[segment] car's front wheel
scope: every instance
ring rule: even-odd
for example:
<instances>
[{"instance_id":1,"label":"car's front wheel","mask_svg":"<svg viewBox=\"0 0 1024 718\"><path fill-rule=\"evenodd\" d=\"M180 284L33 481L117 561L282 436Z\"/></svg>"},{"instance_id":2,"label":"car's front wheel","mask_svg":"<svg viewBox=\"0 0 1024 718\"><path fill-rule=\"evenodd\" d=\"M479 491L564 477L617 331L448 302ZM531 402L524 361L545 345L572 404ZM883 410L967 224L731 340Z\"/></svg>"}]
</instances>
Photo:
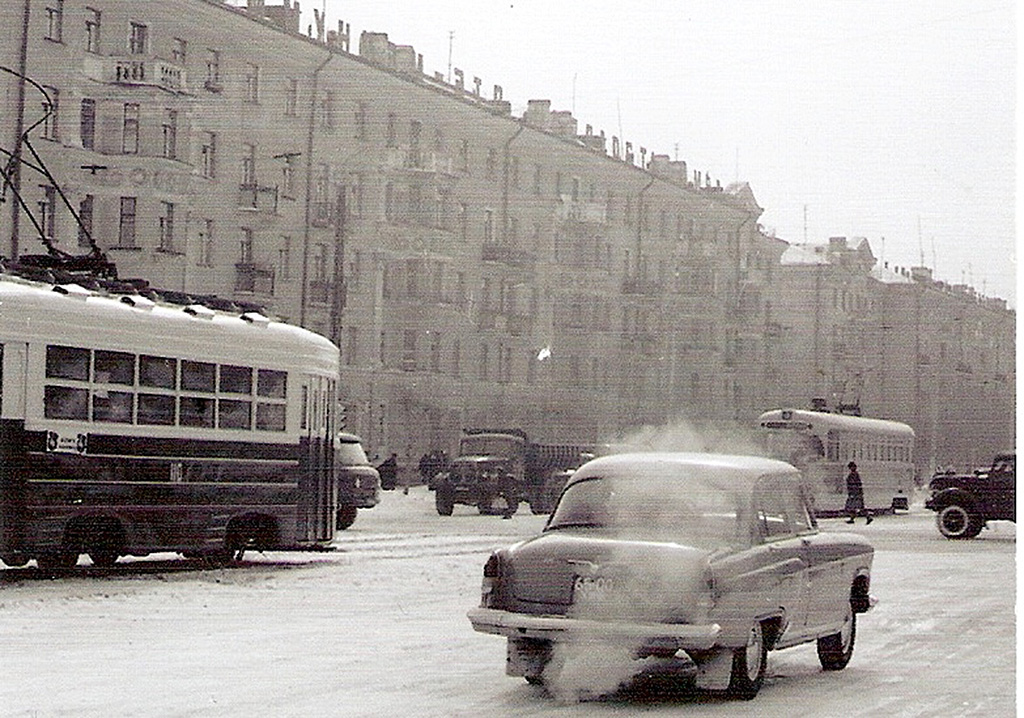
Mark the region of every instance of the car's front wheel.
<instances>
[{"instance_id":1,"label":"car's front wheel","mask_svg":"<svg viewBox=\"0 0 1024 718\"><path fill-rule=\"evenodd\" d=\"M842 628L837 633L822 637L817 640L817 653L821 664L824 670L842 670L849 662L853 653L856 634L856 615L848 604L847 613Z\"/></svg>"},{"instance_id":2,"label":"car's front wheel","mask_svg":"<svg viewBox=\"0 0 1024 718\"><path fill-rule=\"evenodd\" d=\"M748 637L747 646L733 650L732 670L727 691L732 697L749 700L755 697L763 685L767 663L767 646L763 625L759 622L752 624Z\"/></svg>"},{"instance_id":3,"label":"car's front wheel","mask_svg":"<svg viewBox=\"0 0 1024 718\"><path fill-rule=\"evenodd\" d=\"M984 523L978 515L968 506L958 503L953 503L946 506L939 511L936 518L938 529L942 535L949 539L968 539L976 537L980 532Z\"/></svg>"}]
</instances>

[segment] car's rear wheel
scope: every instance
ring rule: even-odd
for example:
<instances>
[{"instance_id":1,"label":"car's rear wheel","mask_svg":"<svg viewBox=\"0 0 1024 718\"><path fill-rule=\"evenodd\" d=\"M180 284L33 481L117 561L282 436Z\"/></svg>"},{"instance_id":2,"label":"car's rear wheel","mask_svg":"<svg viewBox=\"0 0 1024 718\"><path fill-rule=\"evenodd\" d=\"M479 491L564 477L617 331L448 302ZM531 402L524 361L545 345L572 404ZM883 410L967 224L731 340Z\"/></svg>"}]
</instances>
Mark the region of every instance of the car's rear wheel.
<instances>
[{"instance_id":1,"label":"car's rear wheel","mask_svg":"<svg viewBox=\"0 0 1024 718\"><path fill-rule=\"evenodd\" d=\"M941 509L938 513L936 519L938 529L942 535L949 539L968 539L976 537L982 529L983 521L969 506L957 503L952 503Z\"/></svg>"},{"instance_id":2,"label":"car's rear wheel","mask_svg":"<svg viewBox=\"0 0 1024 718\"><path fill-rule=\"evenodd\" d=\"M847 612L843 625L839 632L817 639L817 653L821 664L824 670L840 670L846 667L853 653L856 634L856 614L852 611L852 606L848 605Z\"/></svg>"},{"instance_id":3,"label":"car's rear wheel","mask_svg":"<svg viewBox=\"0 0 1024 718\"><path fill-rule=\"evenodd\" d=\"M751 625L746 646L733 650L732 672L727 693L733 697L748 700L755 697L763 685L767 663L767 646L763 626L759 621Z\"/></svg>"},{"instance_id":4,"label":"car's rear wheel","mask_svg":"<svg viewBox=\"0 0 1024 718\"><path fill-rule=\"evenodd\" d=\"M348 528L353 524L356 519L358 510L355 506L347 504L343 504L338 509L336 513L336 529L343 530Z\"/></svg>"}]
</instances>

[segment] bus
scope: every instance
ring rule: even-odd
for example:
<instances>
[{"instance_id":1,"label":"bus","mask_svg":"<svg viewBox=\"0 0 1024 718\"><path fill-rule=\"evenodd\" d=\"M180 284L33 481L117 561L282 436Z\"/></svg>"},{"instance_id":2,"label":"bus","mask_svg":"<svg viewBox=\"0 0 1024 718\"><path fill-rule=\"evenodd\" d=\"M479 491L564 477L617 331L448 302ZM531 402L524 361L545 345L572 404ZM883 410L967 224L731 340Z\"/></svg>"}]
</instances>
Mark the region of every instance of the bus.
<instances>
[{"instance_id":1,"label":"bus","mask_svg":"<svg viewBox=\"0 0 1024 718\"><path fill-rule=\"evenodd\" d=\"M245 550L315 550L328 548L334 538L338 493L332 464L340 350L323 336L267 317L258 311L230 311L176 297L177 305L149 292L114 291L82 282L36 281L0 271L0 561L11 567L23 566L34 559L41 568L71 567L83 553L97 566L111 566L121 557L167 552L222 561L241 558Z\"/></svg>"},{"instance_id":2,"label":"bus","mask_svg":"<svg viewBox=\"0 0 1024 718\"><path fill-rule=\"evenodd\" d=\"M775 409L761 414L758 421L768 457L786 461L802 471L816 514L823 516L843 514L845 505L847 465L852 461L856 463L863 483L865 509L876 513L908 509L911 494L915 485L914 448L915 433L911 427L901 422L819 411L791 409Z\"/></svg>"}]
</instances>

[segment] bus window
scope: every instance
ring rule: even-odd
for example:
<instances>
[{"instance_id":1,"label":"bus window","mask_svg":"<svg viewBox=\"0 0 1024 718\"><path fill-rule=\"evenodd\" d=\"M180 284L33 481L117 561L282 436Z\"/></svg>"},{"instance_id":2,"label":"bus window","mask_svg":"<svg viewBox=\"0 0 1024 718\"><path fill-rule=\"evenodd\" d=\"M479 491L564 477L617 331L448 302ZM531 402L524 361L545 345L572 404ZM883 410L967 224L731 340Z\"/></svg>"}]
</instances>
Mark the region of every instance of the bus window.
<instances>
[{"instance_id":1,"label":"bus window","mask_svg":"<svg viewBox=\"0 0 1024 718\"><path fill-rule=\"evenodd\" d=\"M828 430L826 437L826 448L827 446L826 456L829 461L838 461L840 457L840 446L839 435L836 430Z\"/></svg>"},{"instance_id":2,"label":"bus window","mask_svg":"<svg viewBox=\"0 0 1024 718\"><path fill-rule=\"evenodd\" d=\"M68 387L47 385L44 390L44 417L51 419L88 420L88 390Z\"/></svg>"},{"instance_id":3,"label":"bus window","mask_svg":"<svg viewBox=\"0 0 1024 718\"><path fill-rule=\"evenodd\" d=\"M214 427L214 402L212 398L183 396L180 400L180 422L181 426L204 427ZM182 362L186 364L190 362Z\"/></svg>"},{"instance_id":4,"label":"bus window","mask_svg":"<svg viewBox=\"0 0 1024 718\"><path fill-rule=\"evenodd\" d=\"M258 397L277 398L286 399L287 373L282 371L268 370L258 369L257 391Z\"/></svg>"},{"instance_id":5,"label":"bus window","mask_svg":"<svg viewBox=\"0 0 1024 718\"><path fill-rule=\"evenodd\" d=\"M93 382L128 385L133 385L135 381L135 355L130 353L96 350L94 357Z\"/></svg>"},{"instance_id":6,"label":"bus window","mask_svg":"<svg viewBox=\"0 0 1024 718\"><path fill-rule=\"evenodd\" d=\"M95 391L93 395L93 422L132 423L133 415L133 404L134 394L128 392L102 391Z\"/></svg>"},{"instance_id":7,"label":"bus window","mask_svg":"<svg viewBox=\"0 0 1024 718\"><path fill-rule=\"evenodd\" d=\"M218 399L218 428L226 428L249 429L251 426L251 402L245 401Z\"/></svg>"},{"instance_id":8,"label":"bus window","mask_svg":"<svg viewBox=\"0 0 1024 718\"><path fill-rule=\"evenodd\" d=\"M138 415L137 420L138 424L157 425L175 425L175 397L170 395L149 394L141 393L138 396Z\"/></svg>"},{"instance_id":9,"label":"bus window","mask_svg":"<svg viewBox=\"0 0 1024 718\"><path fill-rule=\"evenodd\" d=\"M215 391L215 374L216 364L184 360L182 364L182 372L181 383L182 389L211 392Z\"/></svg>"},{"instance_id":10,"label":"bus window","mask_svg":"<svg viewBox=\"0 0 1024 718\"><path fill-rule=\"evenodd\" d=\"M70 379L82 381L88 381L89 377L90 350L86 349L63 346L47 346L46 355L46 376L50 378Z\"/></svg>"},{"instance_id":11,"label":"bus window","mask_svg":"<svg viewBox=\"0 0 1024 718\"><path fill-rule=\"evenodd\" d=\"M226 365L220 365L219 391L224 392L238 394L252 394L252 369L249 367Z\"/></svg>"},{"instance_id":12,"label":"bus window","mask_svg":"<svg viewBox=\"0 0 1024 718\"><path fill-rule=\"evenodd\" d=\"M286 426L285 421L286 413L284 404L272 404L261 402L257 405L256 420L256 429L264 431L285 431Z\"/></svg>"},{"instance_id":13,"label":"bus window","mask_svg":"<svg viewBox=\"0 0 1024 718\"><path fill-rule=\"evenodd\" d=\"M176 388L177 366L177 359L142 355L139 362L139 382L141 386L172 389Z\"/></svg>"}]
</instances>

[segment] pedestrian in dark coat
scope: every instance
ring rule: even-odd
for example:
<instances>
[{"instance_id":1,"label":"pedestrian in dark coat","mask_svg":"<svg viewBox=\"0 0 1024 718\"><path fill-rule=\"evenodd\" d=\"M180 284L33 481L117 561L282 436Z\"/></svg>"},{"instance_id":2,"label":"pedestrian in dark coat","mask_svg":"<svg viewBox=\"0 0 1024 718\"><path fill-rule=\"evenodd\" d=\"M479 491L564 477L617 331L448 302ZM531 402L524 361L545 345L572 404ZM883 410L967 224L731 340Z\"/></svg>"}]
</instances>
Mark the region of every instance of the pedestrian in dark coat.
<instances>
[{"instance_id":1,"label":"pedestrian in dark coat","mask_svg":"<svg viewBox=\"0 0 1024 718\"><path fill-rule=\"evenodd\" d=\"M862 482L855 462L851 461L848 465L849 472L846 480L847 490L847 498L845 506L845 510L848 515L847 523L853 524L856 516L865 516L867 525L873 521L872 517L865 507Z\"/></svg>"}]
</instances>

